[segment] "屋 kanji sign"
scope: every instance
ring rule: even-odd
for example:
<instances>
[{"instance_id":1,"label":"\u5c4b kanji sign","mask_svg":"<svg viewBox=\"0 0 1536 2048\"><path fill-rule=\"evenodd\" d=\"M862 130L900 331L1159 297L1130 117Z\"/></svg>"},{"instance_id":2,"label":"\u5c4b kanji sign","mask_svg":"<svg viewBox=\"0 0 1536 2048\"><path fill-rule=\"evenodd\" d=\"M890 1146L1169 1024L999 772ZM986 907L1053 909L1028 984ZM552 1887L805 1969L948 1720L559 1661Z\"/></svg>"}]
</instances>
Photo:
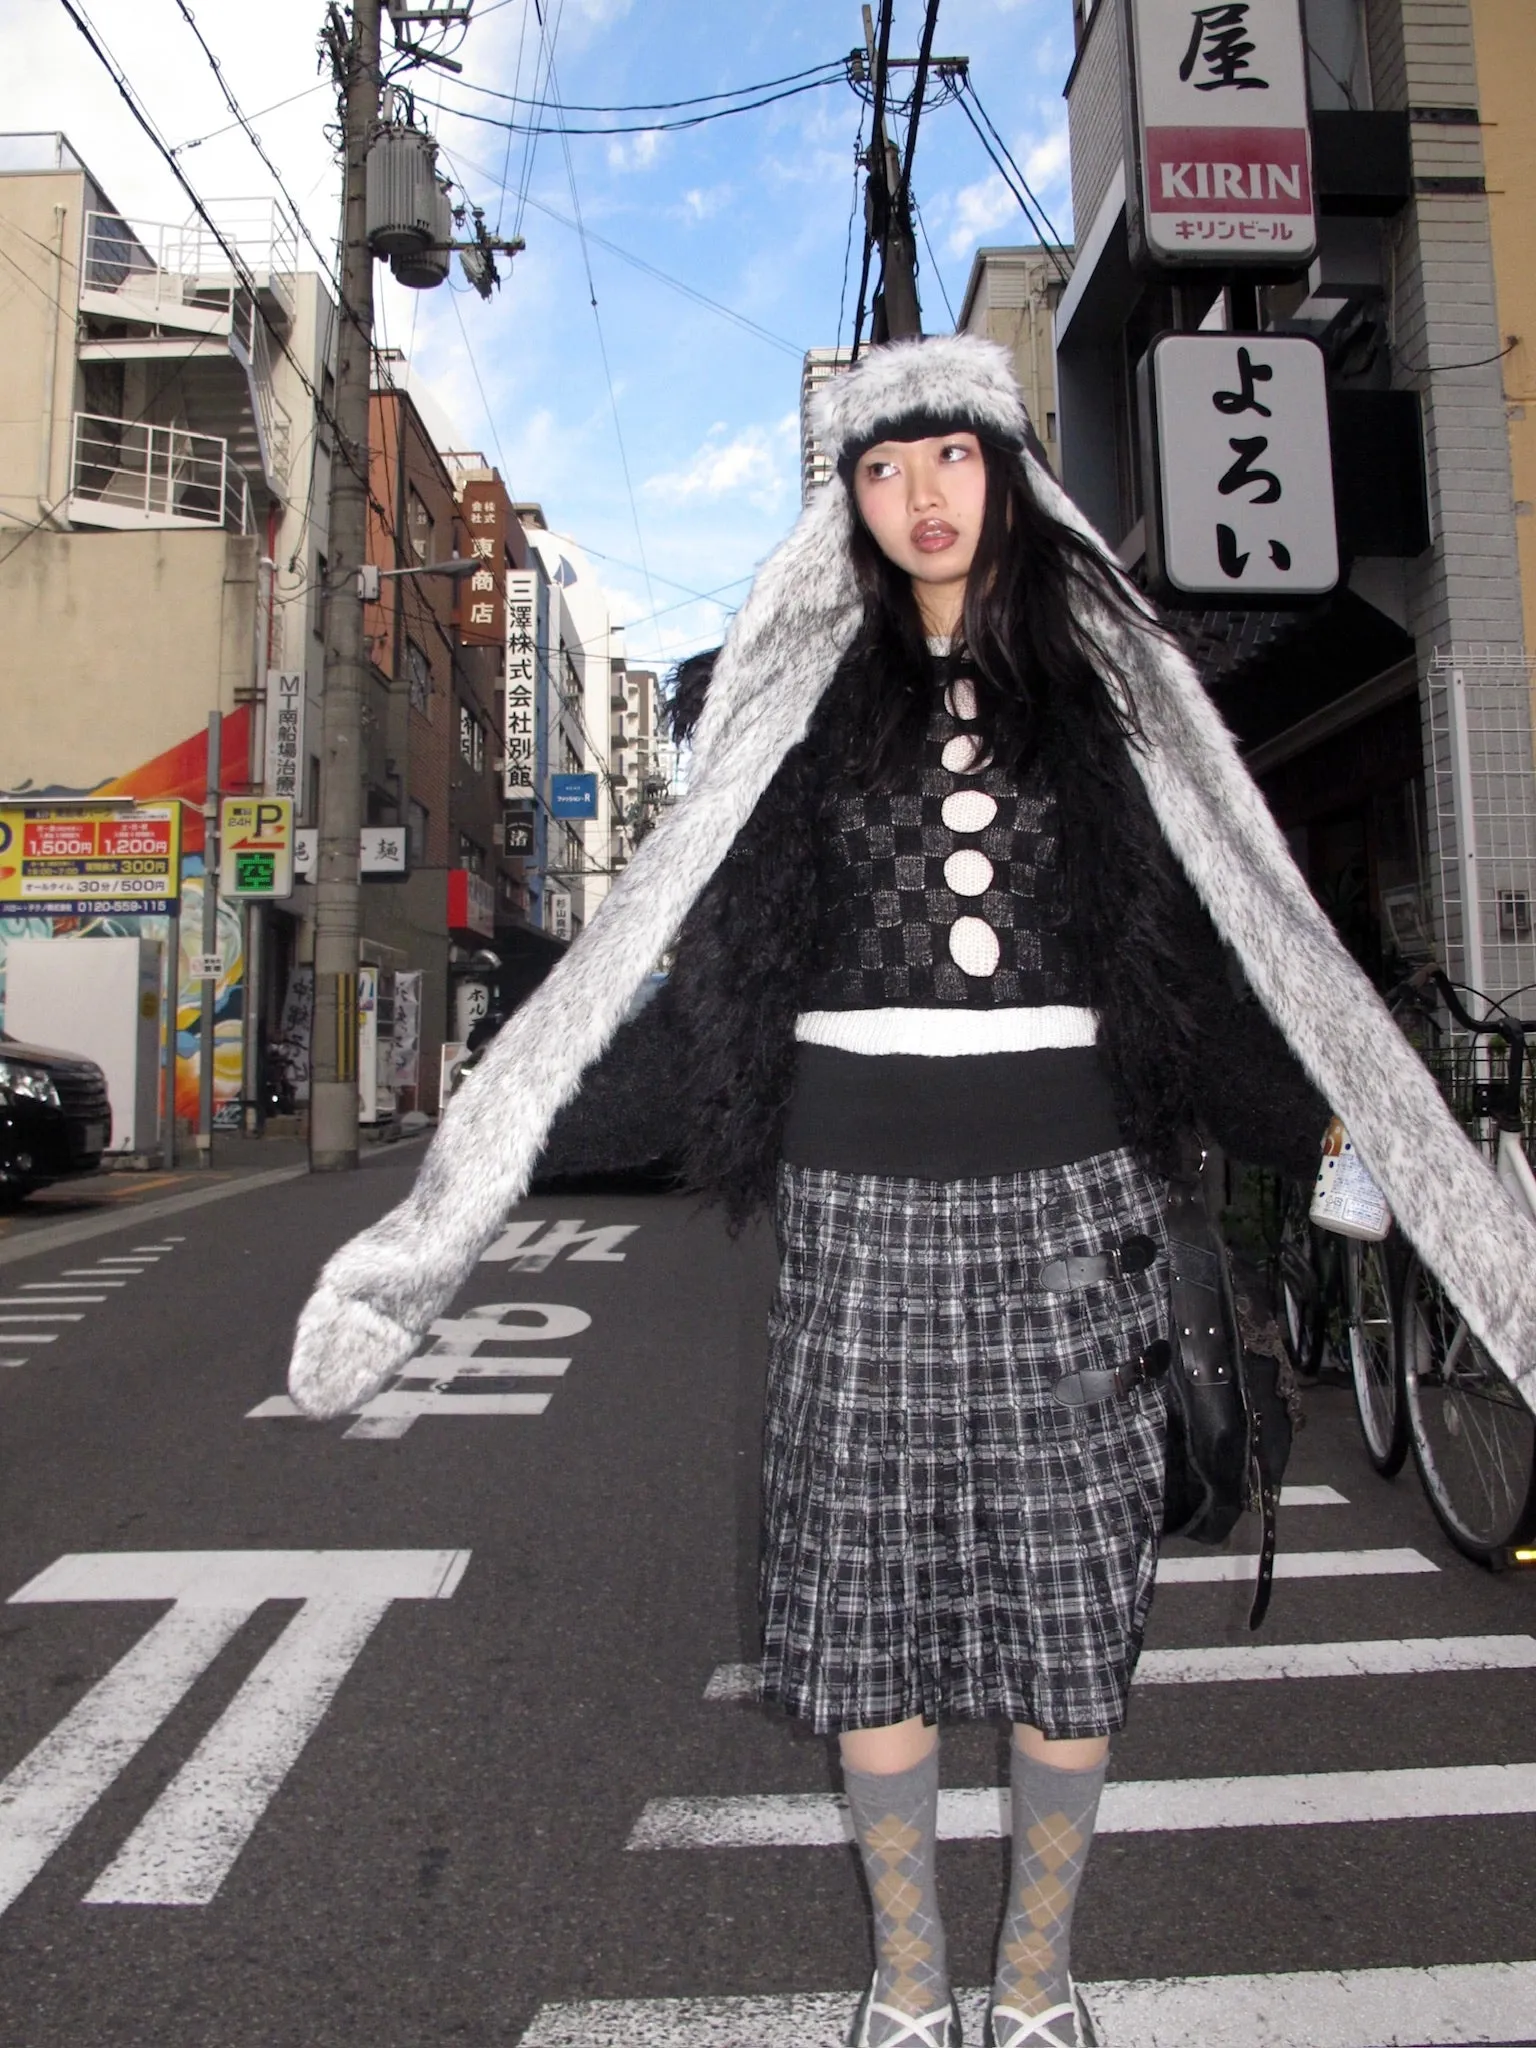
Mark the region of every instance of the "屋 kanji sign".
<instances>
[{"instance_id":1,"label":"\u5c4b kanji sign","mask_svg":"<svg viewBox=\"0 0 1536 2048\"><path fill-rule=\"evenodd\" d=\"M1301 267L1316 253L1316 231L1307 107L1305 51L1298 0L1127 0L1137 177L1129 213L1133 249L1142 260L1162 267L1276 270Z\"/></svg>"},{"instance_id":2,"label":"\u5c4b kanji sign","mask_svg":"<svg viewBox=\"0 0 1536 2048\"><path fill-rule=\"evenodd\" d=\"M1293 337L1203 334L1161 336L1143 361L1140 373L1149 574L1163 594L1225 603L1259 600L1271 604L1320 596L1335 588L1339 575L1324 357L1313 341Z\"/></svg>"}]
</instances>

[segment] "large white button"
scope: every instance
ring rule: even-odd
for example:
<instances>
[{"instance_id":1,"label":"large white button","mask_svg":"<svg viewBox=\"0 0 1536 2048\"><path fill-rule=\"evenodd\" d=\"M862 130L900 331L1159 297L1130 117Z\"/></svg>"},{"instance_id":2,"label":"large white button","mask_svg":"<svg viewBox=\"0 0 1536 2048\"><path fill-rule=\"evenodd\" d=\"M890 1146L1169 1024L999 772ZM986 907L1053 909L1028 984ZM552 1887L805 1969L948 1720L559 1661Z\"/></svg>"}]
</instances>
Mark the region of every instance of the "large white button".
<instances>
[{"instance_id":1,"label":"large white button","mask_svg":"<svg viewBox=\"0 0 1536 2048\"><path fill-rule=\"evenodd\" d=\"M975 734L959 734L949 740L942 749L941 760L945 769L956 774L975 773L987 765L988 755L981 737Z\"/></svg>"},{"instance_id":2,"label":"large white button","mask_svg":"<svg viewBox=\"0 0 1536 2048\"><path fill-rule=\"evenodd\" d=\"M1000 959L1000 943L995 931L982 918L968 916L957 919L949 931L949 950L954 963L965 973L974 978L986 978L995 973Z\"/></svg>"},{"instance_id":3,"label":"large white button","mask_svg":"<svg viewBox=\"0 0 1536 2048\"><path fill-rule=\"evenodd\" d=\"M964 721L974 720L978 714L978 698L973 681L969 677L961 676L953 679L946 692L946 704L952 716Z\"/></svg>"},{"instance_id":4,"label":"large white button","mask_svg":"<svg viewBox=\"0 0 1536 2048\"><path fill-rule=\"evenodd\" d=\"M992 822L999 806L993 797L980 790L969 789L956 791L945 798L941 808L942 822L952 831L959 833L973 833L982 831Z\"/></svg>"},{"instance_id":5,"label":"large white button","mask_svg":"<svg viewBox=\"0 0 1536 2048\"><path fill-rule=\"evenodd\" d=\"M993 866L986 856L976 849L961 849L950 855L944 865L944 875L947 886L959 896L980 896L991 886L994 878Z\"/></svg>"}]
</instances>

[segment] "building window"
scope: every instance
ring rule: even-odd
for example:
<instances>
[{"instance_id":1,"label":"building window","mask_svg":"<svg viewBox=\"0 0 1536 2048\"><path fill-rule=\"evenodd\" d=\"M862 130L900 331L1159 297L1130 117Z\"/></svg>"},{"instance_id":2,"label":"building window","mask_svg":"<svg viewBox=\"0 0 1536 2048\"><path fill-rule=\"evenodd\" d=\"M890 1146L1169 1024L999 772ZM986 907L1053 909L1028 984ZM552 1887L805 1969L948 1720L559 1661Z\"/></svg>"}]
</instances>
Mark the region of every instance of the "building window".
<instances>
[{"instance_id":1,"label":"building window","mask_svg":"<svg viewBox=\"0 0 1536 2048\"><path fill-rule=\"evenodd\" d=\"M407 809L408 862L412 870L426 866L429 811L419 801L410 798Z\"/></svg>"},{"instance_id":2,"label":"building window","mask_svg":"<svg viewBox=\"0 0 1536 2048\"><path fill-rule=\"evenodd\" d=\"M426 654L414 640L406 639L406 663L410 706L424 716L429 715L431 688L431 670Z\"/></svg>"},{"instance_id":3,"label":"building window","mask_svg":"<svg viewBox=\"0 0 1536 2048\"><path fill-rule=\"evenodd\" d=\"M486 861L485 850L468 835L461 831L458 836L459 858L459 866L477 875L485 873Z\"/></svg>"},{"instance_id":4,"label":"building window","mask_svg":"<svg viewBox=\"0 0 1536 2048\"><path fill-rule=\"evenodd\" d=\"M459 707L459 751L464 762L477 774L483 771L485 760L485 737L483 728L469 707L461 703Z\"/></svg>"},{"instance_id":5,"label":"building window","mask_svg":"<svg viewBox=\"0 0 1536 2048\"><path fill-rule=\"evenodd\" d=\"M409 545L417 561L424 562L432 559L431 551L433 531L433 522L425 504L414 489L410 488L408 492L407 522Z\"/></svg>"},{"instance_id":6,"label":"building window","mask_svg":"<svg viewBox=\"0 0 1536 2048\"><path fill-rule=\"evenodd\" d=\"M1057 413L1049 410L1045 413L1046 437L1047 442L1054 443L1057 437Z\"/></svg>"}]
</instances>

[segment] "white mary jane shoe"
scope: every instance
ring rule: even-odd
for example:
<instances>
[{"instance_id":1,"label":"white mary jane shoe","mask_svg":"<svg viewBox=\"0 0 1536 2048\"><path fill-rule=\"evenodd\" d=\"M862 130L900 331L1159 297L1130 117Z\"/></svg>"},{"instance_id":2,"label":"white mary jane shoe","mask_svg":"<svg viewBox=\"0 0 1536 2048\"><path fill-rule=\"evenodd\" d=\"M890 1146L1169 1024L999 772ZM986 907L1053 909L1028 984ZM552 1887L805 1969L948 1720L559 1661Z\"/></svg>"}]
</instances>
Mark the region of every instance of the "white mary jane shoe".
<instances>
[{"instance_id":1,"label":"white mary jane shoe","mask_svg":"<svg viewBox=\"0 0 1536 2048\"><path fill-rule=\"evenodd\" d=\"M1037 2014L1028 2015L1007 2004L988 2005L983 2048L1098 2048L1098 2040L1075 1984L1071 1984L1072 1999ZM1075 2022L1075 2033L1070 2039L1059 2030L1062 2021ZM1005 2031L999 2034L999 2022Z\"/></svg>"},{"instance_id":2,"label":"white mary jane shoe","mask_svg":"<svg viewBox=\"0 0 1536 2048\"><path fill-rule=\"evenodd\" d=\"M961 2048L961 2026L958 2008L952 1996L946 2007L915 2017L874 1999L875 1980L872 1980L860 2003L849 2042L849 2048L870 2048L870 2021L877 2015L896 2023L898 2031L888 2034L881 2048Z\"/></svg>"}]
</instances>

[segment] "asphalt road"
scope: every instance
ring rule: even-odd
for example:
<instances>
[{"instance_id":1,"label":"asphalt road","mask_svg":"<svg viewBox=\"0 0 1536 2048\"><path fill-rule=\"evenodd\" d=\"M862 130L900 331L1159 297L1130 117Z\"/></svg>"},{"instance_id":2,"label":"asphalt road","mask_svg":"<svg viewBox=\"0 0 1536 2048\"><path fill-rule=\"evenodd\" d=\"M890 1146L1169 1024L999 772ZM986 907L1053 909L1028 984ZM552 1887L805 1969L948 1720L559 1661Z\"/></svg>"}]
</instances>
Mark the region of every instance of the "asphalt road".
<instances>
[{"instance_id":1,"label":"asphalt road","mask_svg":"<svg viewBox=\"0 0 1536 2048\"><path fill-rule=\"evenodd\" d=\"M0 2041L23 2048L405 2048L434 2042L553 2048L833 2048L869 1966L865 1905L837 1812L832 1754L752 1702L755 1469L770 1245L678 1197L562 1197L523 1208L435 1338L440 1354L358 1419L316 1426L281 1412L287 1334L320 1257L406 1190L415 1151L345 1179L292 1179L165 1215L138 1209L87 1242L8 1238L0 1278L0 1931ZM1108 2048L1355 2048L1536 2039L1536 1576L1486 1576L1443 1543L1410 1474L1384 1485L1357 1450L1347 1394L1314 1390L1281 1524L1289 1567L1262 1635L1248 1637L1241 1582L1179 1574L1228 1568L1186 1551L1158 1593L1147 1661L1079 1909L1077 1957ZM995 1793L1006 1768L1001 1730L949 1734L941 1882L958 1982L984 1984L1005 1881Z\"/></svg>"}]
</instances>

